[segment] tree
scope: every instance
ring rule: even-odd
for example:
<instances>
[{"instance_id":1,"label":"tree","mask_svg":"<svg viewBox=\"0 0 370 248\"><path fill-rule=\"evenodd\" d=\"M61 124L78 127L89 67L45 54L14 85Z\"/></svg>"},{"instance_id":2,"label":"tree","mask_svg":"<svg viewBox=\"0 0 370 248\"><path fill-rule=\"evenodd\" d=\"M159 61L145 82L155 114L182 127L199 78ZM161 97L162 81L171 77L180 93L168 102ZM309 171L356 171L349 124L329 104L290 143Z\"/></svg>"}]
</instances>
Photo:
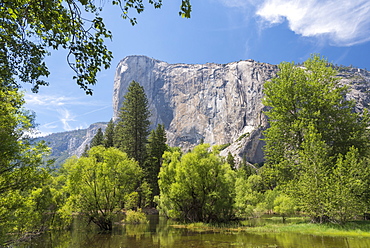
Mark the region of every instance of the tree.
<instances>
[{"instance_id":1,"label":"tree","mask_svg":"<svg viewBox=\"0 0 370 248\"><path fill-rule=\"evenodd\" d=\"M128 154L129 158L134 158L142 167L146 157L146 150L147 138L149 134L149 129L150 123L148 119L150 115L148 107L148 101L143 87L139 83L132 81L128 88L128 92L125 94L122 106L120 110L118 123L117 123L115 131L115 137L116 147L118 147Z\"/></svg>"},{"instance_id":2,"label":"tree","mask_svg":"<svg viewBox=\"0 0 370 248\"><path fill-rule=\"evenodd\" d=\"M114 128L115 126L113 120L111 119L108 124L104 133L104 136L103 143L105 147L105 148L114 147Z\"/></svg>"},{"instance_id":3,"label":"tree","mask_svg":"<svg viewBox=\"0 0 370 248\"><path fill-rule=\"evenodd\" d=\"M277 196L274 201L274 210L276 213L281 215L283 219L283 223L285 223L286 217L292 214L294 214L296 206L293 199L286 195L282 194L278 196Z\"/></svg>"},{"instance_id":4,"label":"tree","mask_svg":"<svg viewBox=\"0 0 370 248\"><path fill-rule=\"evenodd\" d=\"M228 152L228 154L226 160L228 164L229 164L232 169L235 169L235 161L234 156L230 153L232 152Z\"/></svg>"},{"instance_id":5,"label":"tree","mask_svg":"<svg viewBox=\"0 0 370 248\"><path fill-rule=\"evenodd\" d=\"M266 144L265 149L267 167L271 167L280 182L288 181L294 178L294 171L288 161L293 161L301 149L304 141L304 133L308 125L313 125L327 146L329 156L334 158L339 154L346 154L349 148L353 146L359 149L360 154L365 154L368 149L368 112L360 113L353 112L354 102L344 99L348 88L341 85L334 69L327 61L317 55L313 55L305 62L303 67L296 66L292 63L280 63L278 76L265 83L264 88L265 97L262 103L270 108L266 113L269 118L270 127L264 132Z\"/></svg>"},{"instance_id":6,"label":"tree","mask_svg":"<svg viewBox=\"0 0 370 248\"><path fill-rule=\"evenodd\" d=\"M166 133L164 127L164 125L158 124L157 128L151 131L148 138L147 153L147 158L145 162L143 167L146 179L147 179L150 186L152 189L153 198L155 195L159 195L158 176L162 162L162 157L164 152L168 150L168 146L166 144L167 139L166 138Z\"/></svg>"},{"instance_id":7,"label":"tree","mask_svg":"<svg viewBox=\"0 0 370 248\"><path fill-rule=\"evenodd\" d=\"M208 143L197 146L190 152L182 156L179 150L166 151L163 156L163 163L159 175L159 180L160 196L155 197L160 212L171 218L178 218L184 220L195 222L199 221L210 222L229 221L233 215L235 173L228 164L223 161L216 146L212 151L208 151L209 147Z\"/></svg>"},{"instance_id":8,"label":"tree","mask_svg":"<svg viewBox=\"0 0 370 248\"><path fill-rule=\"evenodd\" d=\"M291 180L290 185L291 193L297 201L301 210L312 217L313 221L322 223L322 222L326 221L328 214L328 206L330 197L329 192L329 181L330 173L329 169L330 161L328 154L328 148L324 141L321 140L321 135L315 129L313 125L310 125L304 136L305 139L302 145L302 149L296 159L299 161L296 167L295 166L297 175L296 180ZM293 162L287 161L288 164Z\"/></svg>"},{"instance_id":9,"label":"tree","mask_svg":"<svg viewBox=\"0 0 370 248\"><path fill-rule=\"evenodd\" d=\"M80 155L83 157L87 157L88 155L89 146L87 143L84 148L84 150L82 154Z\"/></svg>"},{"instance_id":10,"label":"tree","mask_svg":"<svg viewBox=\"0 0 370 248\"><path fill-rule=\"evenodd\" d=\"M260 217L264 210L263 207L263 201L264 197L261 191L262 179L260 175L248 175L245 170L239 169L237 172L237 176L235 184L235 190L236 194L235 199L235 208L237 217L243 217L241 218L250 217Z\"/></svg>"},{"instance_id":11,"label":"tree","mask_svg":"<svg viewBox=\"0 0 370 248\"><path fill-rule=\"evenodd\" d=\"M88 94L93 94L90 85L95 85L97 72L103 68L107 69L113 57L103 41L112 37L111 32L106 29L102 18L99 14L102 8L90 0L72 0L35 2L15 0L13 1L2 1L0 8L0 60L3 64L0 68L0 81L8 85L18 85L18 81L32 84L34 93L38 91L39 86L49 84L41 78L51 74L44 60L51 50L64 49L68 51L67 61L76 74L75 79L80 87ZM134 9L138 14L144 10L144 4L142 0L114 0L111 4L120 6L123 19L129 19L132 24L136 24L136 19L130 17L130 10ZM186 18L190 18L191 7L190 0L181 0L180 15ZM162 0L154 1L148 3L159 9L162 5Z\"/></svg>"},{"instance_id":12,"label":"tree","mask_svg":"<svg viewBox=\"0 0 370 248\"><path fill-rule=\"evenodd\" d=\"M328 211L330 218L342 224L366 212L368 204L368 200L363 196L367 196L368 188L369 169L368 164L368 158L360 157L357 148L351 147L347 154L339 157L333 170L330 180L330 193L331 197Z\"/></svg>"},{"instance_id":13,"label":"tree","mask_svg":"<svg viewBox=\"0 0 370 248\"><path fill-rule=\"evenodd\" d=\"M32 133L34 116L23 108L24 102L23 96L19 89L6 85L0 81L0 155L0 246L6 233L18 234L20 235L35 228L41 228L49 224L47 218L43 218L45 212L49 206L46 199L47 195L47 191L46 187L49 176L49 163L45 159L50 150L43 142L34 143L28 138L28 133Z\"/></svg>"},{"instance_id":14,"label":"tree","mask_svg":"<svg viewBox=\"0 0 370 248\"><path fill-rule=\"evenodd\" d=\"M94 147L95 146L103 145L104 141L104 138L103 133L101 128L99 128L97 132L91 141L90 148Z\"/></svg>"},{"instance_id":15,"label":"tree","mask_svg":"<svg viewBox=\"0 0 370 248\"><path fill-rule=\"evenodd\" d=\"M116 148L110 148L106 149L102 146L97 146L90 149L88 153L89 157L82 157L78 159L75 157L70 158L63 166L67 178L66 187L69 196L62 210L70 215L74 212L80 212L92 222L99 226L103 230L111 230L115 213L123 207L128 196L135 191L142 176L142 171L139 166L138 163Z\"/></svg>"},{"instance_id":16,"label":"tree","mask_svg":"<svg viewBox=\"0 0 370 248\"><path fill-rule=\"evenodd\" d=\"M283 63L279 65L280 71L277 77L265 83L265 96L263 103L270 108L266 113L269 118L270 126L264 133L266 142L265 151L267 161L262 171L264 181L268 188L272 189L276 187L296 202L299 208L310 216L314 222L338 221L344 222L364 210L364 195L368 196L367 181L368 170L364 161L368 154L369 122L369 116L367 110L362 113L355 113L354 108L354 102L346 100L347 87L341 85L334 69L326 60L314 54L301 66L296 66L292 63Z\"/></svg>"}]
</instances>

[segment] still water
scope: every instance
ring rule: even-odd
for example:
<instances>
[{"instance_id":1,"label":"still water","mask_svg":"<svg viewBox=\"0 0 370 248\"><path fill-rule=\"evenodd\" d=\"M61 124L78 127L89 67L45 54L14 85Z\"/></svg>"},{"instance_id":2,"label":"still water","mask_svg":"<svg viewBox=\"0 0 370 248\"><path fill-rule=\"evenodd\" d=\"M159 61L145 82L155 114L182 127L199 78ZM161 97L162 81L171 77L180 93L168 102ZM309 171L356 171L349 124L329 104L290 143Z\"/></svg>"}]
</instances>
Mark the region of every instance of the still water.
<instances>
[{"instance_id":1,"label":"still water","mask_svg":"<svg viewBox=\"0 0 370 248\"><path fill-rule=\"evenodd\" d=\"M13 247L26 248L32 247L47 248L138 248L164 247L187 248L236 247L271 248L275 247L284 248L311 247L309 248L359 248L370 247L370 238L327 237L286 233L269 233L259 234L244 232L228 232L216 233L212 232L200 233L194 232L184 229L174 228L171 222L156 215L151 215L149 218L149 223L136 225L131 224L123 225L116 225L113 231L109 233L101 233L92 225L87 226L83 221L76 220L71 231L49 232L26 243L16 245Z\"/></svg>"}]
</instances>

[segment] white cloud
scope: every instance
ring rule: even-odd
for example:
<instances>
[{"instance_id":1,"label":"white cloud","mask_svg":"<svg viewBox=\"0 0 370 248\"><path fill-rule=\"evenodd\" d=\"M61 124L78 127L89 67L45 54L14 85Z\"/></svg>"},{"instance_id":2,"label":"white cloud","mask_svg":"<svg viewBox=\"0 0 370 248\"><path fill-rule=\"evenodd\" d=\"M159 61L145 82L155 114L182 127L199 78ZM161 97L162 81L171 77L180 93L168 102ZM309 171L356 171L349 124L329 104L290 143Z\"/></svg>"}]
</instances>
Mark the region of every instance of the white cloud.
<instances>
[{"instance_id":1,"label":"white cloud","mask_svg":"<svg viewBox=\"0 0 370 248\"><path fill-rule=\"evenodd\" d=\"M249 7L251 5L255 5L260 1L256 0L219 0L221 3L228 7L245 8Z\"/></svg>"},{"instance_id":2,"label":"white cloud","mask_svg":"<svg viewBox=\"0 0 370 248\"><path fill-rule=\"evenodd\" d=\"M54 106L52 107L58 106L62 106L75 99L73 99L73 98L61 96L54 96L38 94L32 94L34 93L30 94L26 94L25 96L25 99L27 104L33 106L37 105L46 106Z\"/></svg>"},{"instance_id":3,"label":"white cloud","mask_svg":"<svg viewBox=\"0 0 370 248\"><path fill-rule=\"evenodd\" d=\"M70 122L76 121L75 120L75 118L70 111L64 108L62 108L57 110L60 116L59 117L59 121L62 122L63 126L63 128L66 132L67 131L75 129L71 127Z\"/></svg>"},{"instance_id":4,"label":"white cloud","mask_svg":"<svg viewBox=\"0 0 370 248\"><path fill-rule=\"evenodd\" d=\"M97 100L93 98L89 98L89 96L84 96L83 98L60 96L56 95L44 94L44 95L40 93L36 94L32 93L26 93L25 96L26 106L27 104L28 108L38 107L40 106L44 108L52 108L64 106L68 105L71 106L75 105L84 106L111 106L111 104L106 102L98 101Z\"/></svg>"},{"instance_id":5,"label":"white cloud","mask_svg":"<svg viewBox=\"0 0 370 248\"><path fill-rule=\"evenodd\" d=\"M332 44L342 46L348 46L368 41L370 40L370 2L367 0L338 0L334 1L330 0L325 1L321 0L290 1L286 0L267 0L261 5L256 14L260 16L267 21L271 23L280 23L287 20L292 31L303 36L326 36Z\"/></svg>"},{"instance_id":6,"label":"white cloud","mask_svg":"<svg viewBox=\"0 0 370 248\"><path fill-rule=\"evenodd\" d=\"M262 1L246 0L218 0L229 7L252 7L256 8L256 15L269 24L279 24L287 21L290 29L300 35L307 37L317 37L327 39L332 45L341 46L349 46L369 41L370 39L370 1L366 0L294 0L266 0Z\"/></svg>"}]
</instances>

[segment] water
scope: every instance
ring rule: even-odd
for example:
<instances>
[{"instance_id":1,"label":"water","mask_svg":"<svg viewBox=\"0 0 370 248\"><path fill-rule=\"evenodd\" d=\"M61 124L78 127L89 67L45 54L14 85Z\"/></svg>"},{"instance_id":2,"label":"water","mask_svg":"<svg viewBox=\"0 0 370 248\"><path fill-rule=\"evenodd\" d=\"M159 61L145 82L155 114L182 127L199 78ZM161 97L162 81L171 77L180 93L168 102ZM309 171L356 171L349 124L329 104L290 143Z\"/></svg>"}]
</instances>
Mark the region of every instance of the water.
<instances>
[{"instance_id":1,"label":"water","mask_svg":"<svg viewBox=\"0 0 370 248\"><path fill-rule=\"evenodd\" d=\"M167 220L156 215L152 215L148 224L133 225L129 224L125 225L116 225L113 231L109 233L101 233L92 225L86 226L86 223L76 220L71 231L48 232L39 237L35 238L29 242L16 245L13 247L26 248L32 247L39 248L100 248L149 248L164 247L189 248L237 247L270 248L274 247L285 248L310 247L311 248L359 248L370 247L370 238L364 238L328 237L287 233L269 233L259 234L244 232L224 232L220 233L208 232L200 233L194 232L184 229L175 228L171 226L172 222Z\"/></svg>"}]
</instances>

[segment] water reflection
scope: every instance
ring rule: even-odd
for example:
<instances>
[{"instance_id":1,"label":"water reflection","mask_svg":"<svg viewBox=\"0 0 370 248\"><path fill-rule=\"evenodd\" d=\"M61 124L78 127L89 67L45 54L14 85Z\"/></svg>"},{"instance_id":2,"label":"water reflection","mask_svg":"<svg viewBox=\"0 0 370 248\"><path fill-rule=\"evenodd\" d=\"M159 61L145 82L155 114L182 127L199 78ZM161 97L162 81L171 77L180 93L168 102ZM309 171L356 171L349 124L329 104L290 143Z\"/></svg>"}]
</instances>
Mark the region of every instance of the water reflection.
<instances>
[{"instance_id":1,"label":"water reflection","mask_svg":"<svg viewBox=\"0 0 370 248\"><path fill-rule=\"evenodd\" d=\"M161 247L165 248L169 247L184 248L192 247L199 248L224 247L258 247L262 248L269 247L289 248L302 247L323 248L346 247L351 248L370 247L370 238L364 238L323 237L319 236L294 234L290 233L273 233L257 234L244 232L202 233L192 232L185 229L179 229L171 226L172 222L156 215L152 215L148 224L143 224L135 225L131 224L121 225L116 225L113 231L109 233L102 233L92 225L88 225L80 219L76 219L71 231L49 232L27 243L20 244L13 247L67 248L71 247L82 248L140 248Z\"/></svg>"}]
</instances>

